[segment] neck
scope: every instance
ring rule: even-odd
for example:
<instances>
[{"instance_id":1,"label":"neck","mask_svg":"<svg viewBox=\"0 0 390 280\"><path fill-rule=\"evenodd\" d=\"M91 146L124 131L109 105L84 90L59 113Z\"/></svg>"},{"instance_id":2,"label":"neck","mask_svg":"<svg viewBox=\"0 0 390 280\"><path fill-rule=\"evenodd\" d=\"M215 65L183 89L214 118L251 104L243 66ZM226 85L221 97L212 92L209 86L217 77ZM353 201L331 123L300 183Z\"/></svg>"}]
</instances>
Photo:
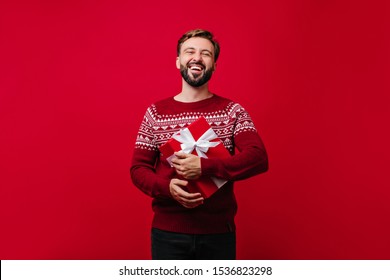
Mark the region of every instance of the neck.
<instances>
[{"instance_id":1,"label":"neck","mask_svg":"<svg viewBox=\"0 0 390 280\"><path fill-rule=\"evenodd\" d=\"M205 84L199 87L193 87L189 85L183 80L182 85L182 91L174 97L175 100L183 102L195 102L210 98L210 97L214 95L209 91L208 87L208 83Z\"/></svg>"}]
</instances>

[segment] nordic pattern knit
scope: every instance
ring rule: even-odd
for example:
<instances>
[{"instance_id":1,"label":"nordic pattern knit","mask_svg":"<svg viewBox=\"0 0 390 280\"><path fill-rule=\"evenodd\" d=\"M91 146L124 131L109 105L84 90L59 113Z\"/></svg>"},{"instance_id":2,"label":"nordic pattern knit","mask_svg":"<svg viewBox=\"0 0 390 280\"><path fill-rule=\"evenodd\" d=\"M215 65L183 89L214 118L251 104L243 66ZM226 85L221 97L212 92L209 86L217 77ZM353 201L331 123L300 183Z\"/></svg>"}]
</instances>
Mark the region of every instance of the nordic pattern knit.
<instances>
[{"instance_id":1,"label":"nordic pattern knit","mask_svg":"<svg viewBox=\"0 0 390 280\"><path fill-rule=\"evenodd\" d=\"M211 98L191 103L178 102L172 97L157 102L148 108L140 126L135 145L131 169L131 175L134 185L147 195L153 197L152 207L154 212L152 227L167 231L194 234L222 233L235 230L234 216L237 210L237 205L233 190L233 181L245 179L260 173L265 172L268 168L268 161L266 151L254 125L248 113L237 103L214 94ZM170 180L176 176L175 169L170 166L166 160L160 158L159 147L171 138L174 133L197 120L201 116L205 117L208 122L231 154L231 158L217 159L211 159L201 158L201 166L202 176L212 176L229 180L224 186L198 207L190 209L184 207L172 198L169 189ZM234 154L237 148L238 153Z\"/></svg>"}]
</instances>

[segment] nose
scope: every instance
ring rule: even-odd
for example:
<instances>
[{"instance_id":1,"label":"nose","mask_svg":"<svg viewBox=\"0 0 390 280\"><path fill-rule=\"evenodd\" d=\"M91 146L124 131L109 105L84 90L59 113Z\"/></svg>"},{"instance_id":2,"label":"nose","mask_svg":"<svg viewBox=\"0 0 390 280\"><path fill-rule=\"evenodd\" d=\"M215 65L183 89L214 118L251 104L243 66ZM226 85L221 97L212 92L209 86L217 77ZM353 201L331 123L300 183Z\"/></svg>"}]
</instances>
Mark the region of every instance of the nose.
<instances>
[{"instance_id":1,"label":"nose","mask_svg":"<svg viewBox=\"0 0 390 280\"><path fill-rule=\"evenodd\" d=\"M193 54L192 61L200 61L202 58L201 54L199 53L201 52L196 52Z\"/></svg>"}]
</instances>

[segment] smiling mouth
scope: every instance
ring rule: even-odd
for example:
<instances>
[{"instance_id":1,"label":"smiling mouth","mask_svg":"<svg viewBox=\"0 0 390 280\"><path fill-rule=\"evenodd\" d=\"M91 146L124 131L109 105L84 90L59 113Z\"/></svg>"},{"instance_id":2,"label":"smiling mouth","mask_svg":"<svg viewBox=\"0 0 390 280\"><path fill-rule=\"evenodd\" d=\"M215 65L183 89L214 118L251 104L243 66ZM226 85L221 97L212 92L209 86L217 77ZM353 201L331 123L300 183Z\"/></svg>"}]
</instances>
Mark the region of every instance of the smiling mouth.
<instances>
[{"instance_id":1,"label":"smiling mouth","mask_svg":"<svg viewBox=\"0 0 390 280\"><path fill-rule=\"evenodd\" d=\"M203 65L197 64L192 64L193 65L189 65L188 69L189 67L190 70L201 71L204 69Z\"/></svg>"}]
</instances>

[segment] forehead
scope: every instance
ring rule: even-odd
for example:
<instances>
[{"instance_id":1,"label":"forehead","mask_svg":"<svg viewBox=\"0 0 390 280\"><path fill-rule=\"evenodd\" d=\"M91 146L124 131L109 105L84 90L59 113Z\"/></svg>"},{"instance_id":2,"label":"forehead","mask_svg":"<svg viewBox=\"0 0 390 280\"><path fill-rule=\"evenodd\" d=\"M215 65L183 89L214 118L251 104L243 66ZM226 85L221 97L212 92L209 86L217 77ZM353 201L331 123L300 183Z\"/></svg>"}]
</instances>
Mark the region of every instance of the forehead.
<instances>
[{"instance_id":1,"label":"forehead","mask_svg":"<svg viewBox=\"0 0 390 280\"><path fill-rule=\"evenodd\" d=\"M193 37L182 43L181 50L187 49L188 48L192 48L202 50L207 50L213 53L214 53L214 47L213 45L208 39L200 37Z\"/></svg>"}]
</instances>

